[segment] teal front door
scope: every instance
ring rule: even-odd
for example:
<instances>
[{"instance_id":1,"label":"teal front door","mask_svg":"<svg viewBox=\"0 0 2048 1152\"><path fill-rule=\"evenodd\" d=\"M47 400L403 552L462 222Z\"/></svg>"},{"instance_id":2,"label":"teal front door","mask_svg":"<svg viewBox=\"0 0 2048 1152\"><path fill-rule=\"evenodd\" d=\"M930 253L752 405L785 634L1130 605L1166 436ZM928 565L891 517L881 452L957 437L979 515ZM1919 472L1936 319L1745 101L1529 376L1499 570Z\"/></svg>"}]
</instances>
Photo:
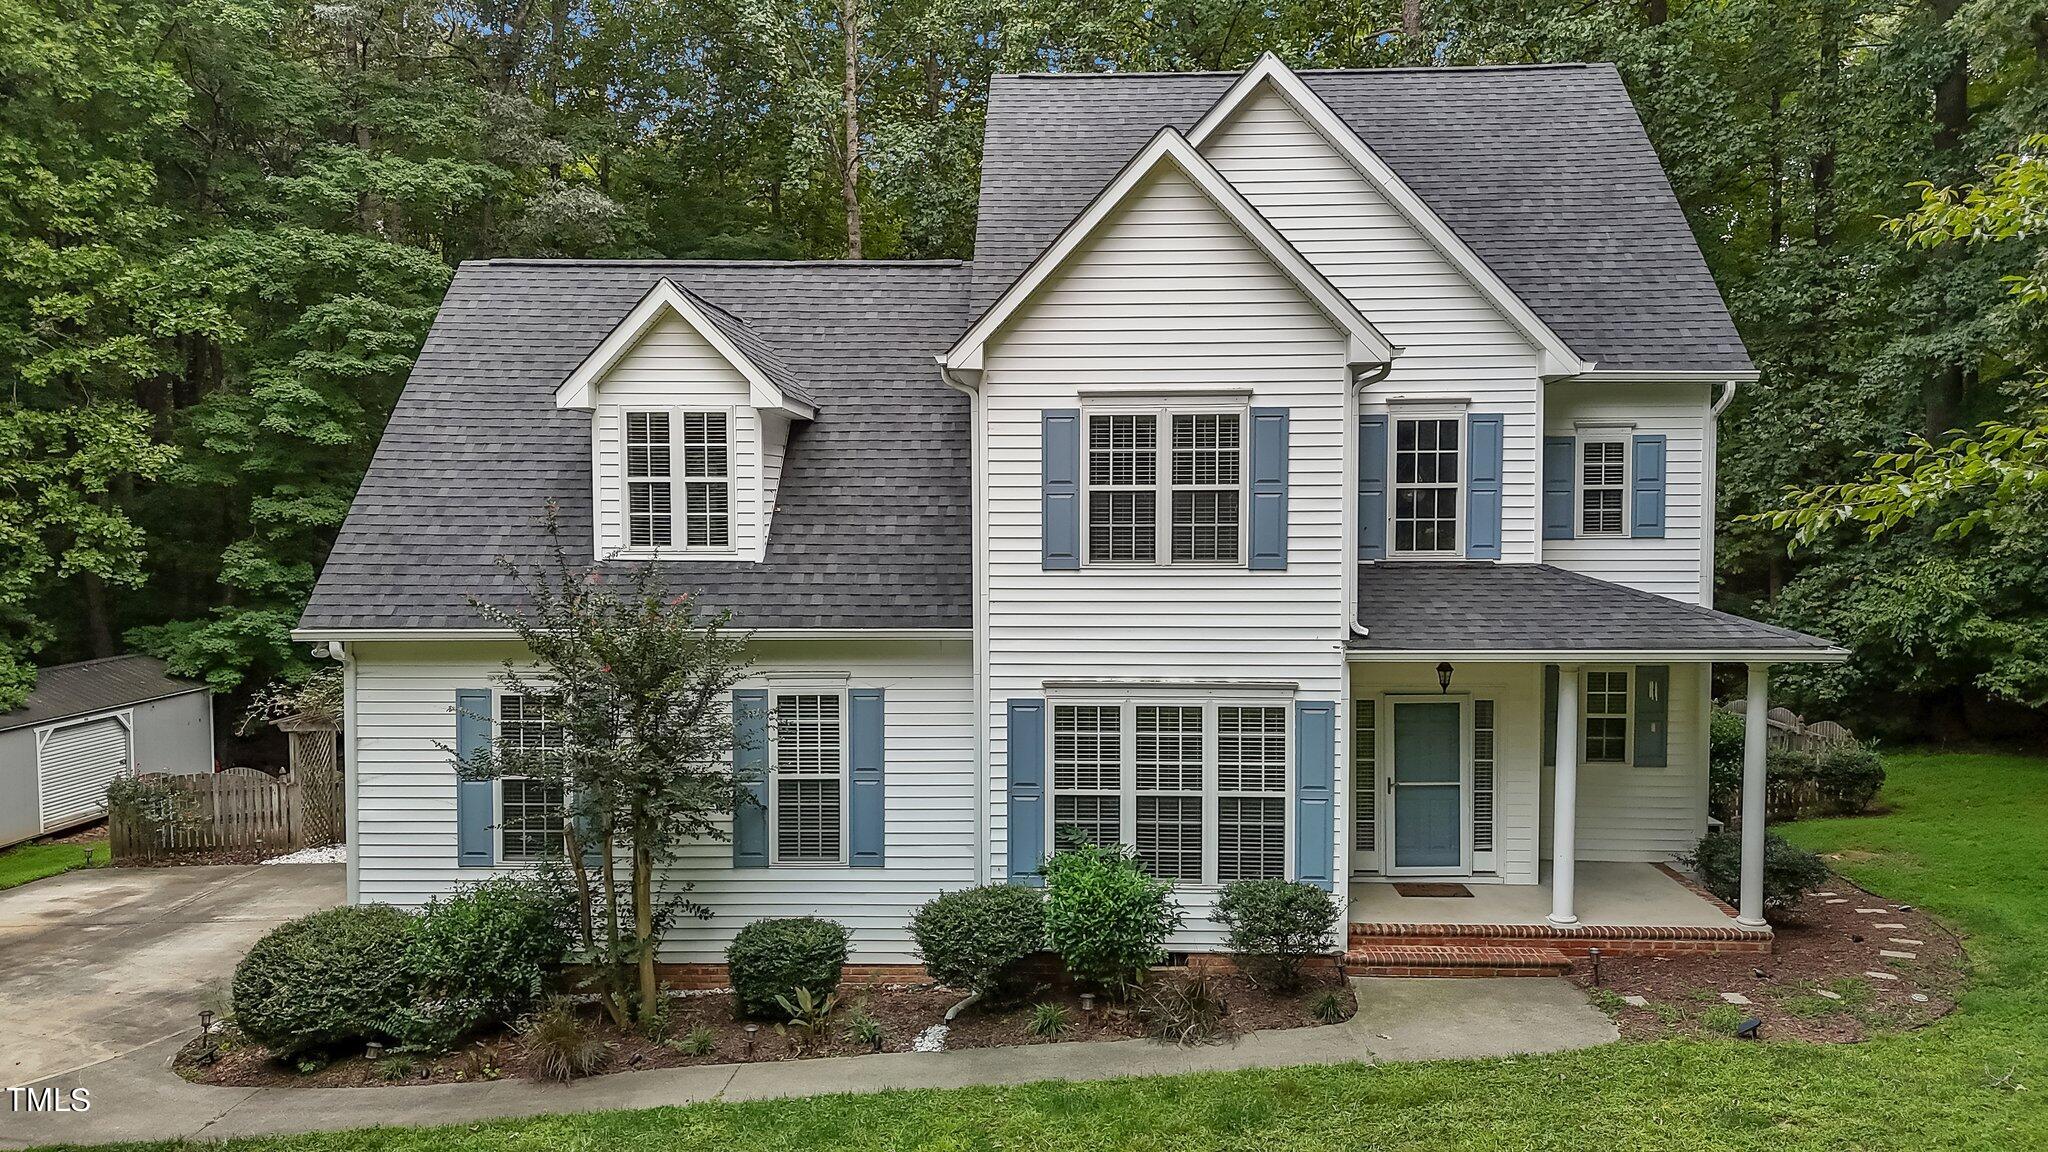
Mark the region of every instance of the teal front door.
<instances>
[{"instance_id":1,"label":"teal front door","mask_svg":"<svg viewBox=\"0 0 2048 1152\"><path fill-rule=\"evenodd\" d=\"M1404 702L1394 704L1394 759L1392 775L1394 830L1394 870L1456 871L1463 867L1463 798L1461 752L1461 707L1457 702Z\"/></svg>"}]
</instances>

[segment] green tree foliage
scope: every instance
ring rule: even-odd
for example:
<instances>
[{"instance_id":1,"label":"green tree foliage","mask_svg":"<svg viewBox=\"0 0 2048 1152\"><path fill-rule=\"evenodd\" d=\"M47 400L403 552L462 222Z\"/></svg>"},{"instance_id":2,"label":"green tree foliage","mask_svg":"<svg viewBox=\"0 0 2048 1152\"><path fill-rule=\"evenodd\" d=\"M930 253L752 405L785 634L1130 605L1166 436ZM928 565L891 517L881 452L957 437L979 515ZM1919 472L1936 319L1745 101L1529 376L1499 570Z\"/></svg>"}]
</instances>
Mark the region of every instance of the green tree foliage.
<instances>
[{"instance_id":1,"label":"green tree foliage","mask_svg":"<svg viewBox=\"0 0 2048 1152\"><path fill-rule=\"evenodd\" d=\"M2043 702L2038 532L2040 309L2009 293L2008 276L2040 282L2038 218L2020 203L2041 181L2036 134L2048 129L2048 23L2033 0L1303 0L1249 7L1231 0L737 0L452 0L66 0L0 6L0 377L13 410L136 409L151 447L95 490L95 506L133 529L121 578L47 565L10 581L3 660L64 659L139 644L228 689L299 670L288 637L456 262L500 257L865 258L971 256L979 147L990 78L996 71L1232 69L1268 50L1300 68L1615 61L1761 372L1721 421L1719 555L1722 606L1868 643L1850 668L1786 679L1800 702L1863 723L1922 728L1960 702ZM1792 526L1750 516L1856 477L1901 481L1927 507L1873 539L1855 525L1818 531L1788 553ZM70 544L56 528L37 547L56 555Z\"/></svg>"}]
</instances>

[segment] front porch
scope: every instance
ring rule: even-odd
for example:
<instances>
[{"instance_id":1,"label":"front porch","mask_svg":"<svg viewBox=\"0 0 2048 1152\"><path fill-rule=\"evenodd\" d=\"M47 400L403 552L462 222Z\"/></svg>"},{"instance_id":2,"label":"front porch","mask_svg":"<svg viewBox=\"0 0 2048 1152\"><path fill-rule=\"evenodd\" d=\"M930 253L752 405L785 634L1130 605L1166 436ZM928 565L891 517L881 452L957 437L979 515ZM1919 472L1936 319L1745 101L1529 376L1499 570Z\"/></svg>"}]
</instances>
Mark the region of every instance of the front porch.
<instances>
[{"instance_id":1,"label":"front porch","mask_svg":"<svg viewBox=\"0 0 2048 1152\"><path fill-rule=\"evenodd\" d=\"M1546 863L1536 884L1359 881L1349 885L1347 962L1354 973L1382 975L1549 975L1568 971L1574 958L1587 957L1596 949L1605 956L1770 952L1771 930L1743 925L1732 910L1669 866L1647 863L1580 861L1576 877L1579 924L1561 928L1549 917L1555 904L1550 864Z\"/></svg>"}]
</instances>

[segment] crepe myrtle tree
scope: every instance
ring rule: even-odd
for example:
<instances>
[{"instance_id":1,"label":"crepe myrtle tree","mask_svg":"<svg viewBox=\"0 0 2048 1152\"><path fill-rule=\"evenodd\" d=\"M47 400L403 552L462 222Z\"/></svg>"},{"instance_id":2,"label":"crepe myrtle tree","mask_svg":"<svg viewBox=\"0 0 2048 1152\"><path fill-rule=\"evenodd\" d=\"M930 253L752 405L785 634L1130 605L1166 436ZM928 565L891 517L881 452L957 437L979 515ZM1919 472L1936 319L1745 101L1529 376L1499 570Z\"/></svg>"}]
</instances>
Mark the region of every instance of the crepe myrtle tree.
<instances>
[{"instance_id":1,"label":"crepe myrtle tree","mask_svg":"<svg viewBox=\"0 0 2048 1152\"><path fill-rule=\"evenodd\" d=\"M513 606L471 600L483 618L517 632L532 663L505 663L499 680L506 691L539 701L552 728L542 748L505 731L460 768L467 778L532 777L557 784L566 804L563 858L547 866L573 883L579 907L578 939L597 991L614 1022L652 1024L660 1004L655 965L660 934L678 916L708 917L710 911L682 896L689 889L667 884L657 896L656 872L693 838L727 839L727 819L743 796L755 803L735 773L736 728L729 701L750 667L749 636L730 630L730 613L706 609L692 594L670 591L660 565L651 562L614 574L576 565L563 545L554 506L545 512L552 562L529 573L506 561L503 567L526 586L526 602Z\"/></svg>"}]
</instances>

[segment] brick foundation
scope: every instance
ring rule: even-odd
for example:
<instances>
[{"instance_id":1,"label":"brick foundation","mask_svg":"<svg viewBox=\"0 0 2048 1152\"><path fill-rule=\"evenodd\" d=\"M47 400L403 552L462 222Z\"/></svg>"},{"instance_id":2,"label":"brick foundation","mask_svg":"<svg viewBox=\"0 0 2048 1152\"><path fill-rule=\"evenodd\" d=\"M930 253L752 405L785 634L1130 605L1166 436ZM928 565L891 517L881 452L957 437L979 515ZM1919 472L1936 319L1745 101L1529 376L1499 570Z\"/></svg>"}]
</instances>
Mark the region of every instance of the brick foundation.
<instances>
[{"instance_id":1,"label":"brick foundation","mask_svg":"<svg viewBox=\"0 0 2048 1152\"><path fill-rule=\"evenodd\" d=\"M657 964L657 978L672 988L679 990L722 990L730 987L729 968L723 963ZM927 983L930 979L922 966L913 964L862 964L850 963L845 966L842 982L849 985L870 984L904 984Z\"/></svg>"},{"instance_id":2,"label":"brick foundation","mask_svg":"<svg viewBox=\"0 0 2048 1152\"><path fill-rule=\"evenodd\" d=\"M1373 947L1439 947L1494 948L1535 947L1583 958L1594 946L1609 956L1667 956L1715 954L1770 954L1772 933L1735 928L1672 926L1585 926L1569 930L1543 925L1480 924L1420 924L1354 923L1349 926L1348 942L1352 950Z\"/></svg>"}]
</instances>

